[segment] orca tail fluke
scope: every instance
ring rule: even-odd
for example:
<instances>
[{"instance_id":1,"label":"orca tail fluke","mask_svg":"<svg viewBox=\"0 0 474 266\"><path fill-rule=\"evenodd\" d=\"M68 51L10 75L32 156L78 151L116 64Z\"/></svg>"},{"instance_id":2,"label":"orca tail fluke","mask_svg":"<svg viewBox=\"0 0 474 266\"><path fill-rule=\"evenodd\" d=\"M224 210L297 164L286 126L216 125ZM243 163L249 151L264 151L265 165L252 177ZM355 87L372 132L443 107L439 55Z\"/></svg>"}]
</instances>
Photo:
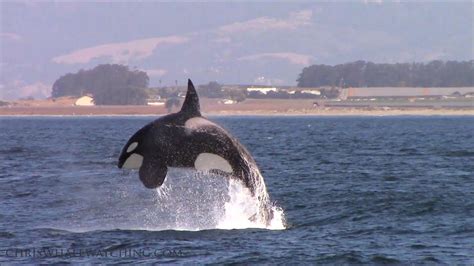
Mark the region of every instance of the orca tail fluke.
<instances>
[{"instance_id":1,"label":"orca tail fluke","mask_svg":"<svg viewBox=\"0 0 474 266\"><path fill-rule=\"evenodd\" d=\"M181 111L182 112L190 114L196 116L200 116L200 107L198 95L194 86L191 80L189 78L188 80L188 85L186 97L182 106Z\"/></svg>"}]
</instances>

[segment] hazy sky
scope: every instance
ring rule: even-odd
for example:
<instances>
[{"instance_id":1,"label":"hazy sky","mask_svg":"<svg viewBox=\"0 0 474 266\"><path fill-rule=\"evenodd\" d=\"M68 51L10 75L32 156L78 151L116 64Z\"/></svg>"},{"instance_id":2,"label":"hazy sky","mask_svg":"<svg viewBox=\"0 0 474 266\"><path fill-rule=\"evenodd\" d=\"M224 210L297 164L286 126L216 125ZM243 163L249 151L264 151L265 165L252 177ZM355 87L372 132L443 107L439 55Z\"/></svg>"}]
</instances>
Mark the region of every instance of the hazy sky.
<instances>
[{"instance_id":1,"label":"hazy sky","mask_svg":"<svg viewBox=\"0 0 474 266\"><path fill-rule=\"evenodd\" d=\"M220 2L194 3L124 2L120 3L108 2L12 2L1 1L0 56L0 99L8 99L30 96L40 97L48 96L55 80L66 73L75 72L82 68L88 69L102 63L119 63L148 72L152 85L173 84L176 79L182 85L189 76L199 84L215 80L224 84L251 83L282 85L293 85L303 67L313 64L335 64L358 60L368 60L376 62L406 62L435 60L473 60L473 2L419 3L408 3L360 1L329 3L314 2L306 3L226 3Z\"/></svg>"}]
</instances>

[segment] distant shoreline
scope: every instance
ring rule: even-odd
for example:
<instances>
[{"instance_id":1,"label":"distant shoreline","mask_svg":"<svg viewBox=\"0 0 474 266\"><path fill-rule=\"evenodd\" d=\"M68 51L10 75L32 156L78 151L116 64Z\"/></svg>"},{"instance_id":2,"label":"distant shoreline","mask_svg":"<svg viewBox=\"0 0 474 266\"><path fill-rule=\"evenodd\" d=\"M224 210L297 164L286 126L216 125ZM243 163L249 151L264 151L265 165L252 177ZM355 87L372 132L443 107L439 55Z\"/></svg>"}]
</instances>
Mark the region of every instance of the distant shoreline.
<instances>
[{"instance_id":1,"label":"distant shoreline","mask_svg":"<svg viewBox=\"0 0 474 266\"><path fill-rule=\"evenodd\" d=\"M374 106L365 106L347 105L331 106L328 104L341 104L337 102L330 102L324 106L315 106L315 101L310 99L293 100L277 99L248 99L242 102L234 104L224 104L217 99L201 98L201 111L204 115L211 116L384 116L407 115L423 116L442 115L446 116L451 115L463 115L474 116L474 101L463 106L440 106L437 108L432 108L424 106ZM73 99L60 99L55 101L47 100L37 100L18 102L14 105L0 107L0 116L151 116L166 115L169 111L163 106L148 106L144 105L136 106L125 105L121 106L75 106ZM176 106L171 112L175 112L180 109Z\"/></svg>"},{"instance_id":2,"label":"distant shoreline","mask_svg":"<svg viewBox=\"0 0 474 266\"><path fill-rule=\"evenodd\" d=\"M355 108L326 108L322 109L306 109L282 111L283 110L211 110L207 112L203 109L203 115L208 116L474 116L474 109L393 109L387 110L377 109L371 110ZM136 116L158 116L167 114L166 110L162 108L143 106L136 106L120 107L112 106L108 107L100 106L94 106L90 107L0 107L0 117L8 117L51 116L63 117L65 116L78 117L95 117ZM179 110L172 110L174 112Z\"/></svg>"}]
</instances>

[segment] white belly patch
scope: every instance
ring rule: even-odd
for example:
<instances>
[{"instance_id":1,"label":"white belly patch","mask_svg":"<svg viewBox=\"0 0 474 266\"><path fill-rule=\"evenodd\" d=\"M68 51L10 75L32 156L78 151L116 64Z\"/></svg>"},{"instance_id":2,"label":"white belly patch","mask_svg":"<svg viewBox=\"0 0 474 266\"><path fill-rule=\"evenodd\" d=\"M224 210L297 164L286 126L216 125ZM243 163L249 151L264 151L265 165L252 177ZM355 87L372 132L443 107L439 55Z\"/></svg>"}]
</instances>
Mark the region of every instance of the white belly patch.
<instances>
[{"instance_id":1,"label":"white belly patch","mask_svg":"<svg viewBox=\"0 0 474 266\"><path fill-rule=\"evenodd\" d=\"M125 162L122 167L126 169L139 169L141 166L143 162L143 156L140 155L136 153L134 153L130 155Z\"/></svg>"},{"instance_id":2,"label":"white belly patch","mask_svg":"<svg viewBox=\"0 0 474 266\"><path fill-rule=\"evenodd\" d=\"M227 173L232 173L233 171L231 166L228 161L221 157L215 154L209 153L202 153L198 155L194 164L195 168L200 171L207 171L215 169L220 170Z\"/></svg>"}]
</instances>

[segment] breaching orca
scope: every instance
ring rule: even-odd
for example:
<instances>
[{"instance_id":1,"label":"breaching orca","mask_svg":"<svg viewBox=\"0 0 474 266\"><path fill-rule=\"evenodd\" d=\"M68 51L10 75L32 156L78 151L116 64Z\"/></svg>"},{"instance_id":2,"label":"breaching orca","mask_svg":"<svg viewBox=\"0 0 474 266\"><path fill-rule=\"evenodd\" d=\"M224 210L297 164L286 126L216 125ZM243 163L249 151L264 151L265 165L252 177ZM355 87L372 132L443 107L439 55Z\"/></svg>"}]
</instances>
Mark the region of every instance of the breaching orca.
<instances>
[{"instance_id":1,"label":"breaching orca","mask_svg":"<svg viewBox=\"0 0 474 266\"><path fill-rule=\"evenodd\" d=\"M250 191L252 195L258 198L264 209L262 213L264 219L268 221L270 213L268 196L263 179L254 160L246 148L224 129L201 115L198 95L191 80L188 80L188 87L185 100L180 111L159 118L140 129L131 137L123 148L118 163L119 168L139 169L139 177L146 188L156 188L162 185L167 174L168 167L179 167L194 168L199 171L210 171L241 180Z\"/></svg>"}]
</instances>

